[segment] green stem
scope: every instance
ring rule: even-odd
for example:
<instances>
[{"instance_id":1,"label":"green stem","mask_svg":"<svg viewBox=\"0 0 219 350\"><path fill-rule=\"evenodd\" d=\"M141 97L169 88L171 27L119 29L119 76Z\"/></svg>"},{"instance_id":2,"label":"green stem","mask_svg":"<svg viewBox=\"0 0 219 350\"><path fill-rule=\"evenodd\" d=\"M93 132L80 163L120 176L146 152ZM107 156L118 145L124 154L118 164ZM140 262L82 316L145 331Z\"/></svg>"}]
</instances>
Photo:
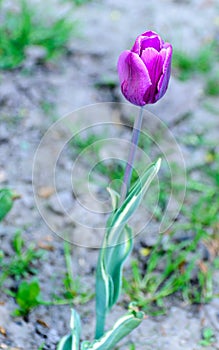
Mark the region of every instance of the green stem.
<instances>
[{"instance_id":1,"label":"green stem","mask_svg":"<svg viewBox=\"0 0 219 350\"><path fill-rule=\"evenodd\" d=\"M139 138L142 124L143 116L143 107L141 107L141 108L138 115L135 120L132 135L131 145L125 171L122 187L121 191L120 204L122 204L125 199L127 194L129 190L132 174L133 170L133 166L137 148L138 146Z\"/></svg>"}]
</instances>

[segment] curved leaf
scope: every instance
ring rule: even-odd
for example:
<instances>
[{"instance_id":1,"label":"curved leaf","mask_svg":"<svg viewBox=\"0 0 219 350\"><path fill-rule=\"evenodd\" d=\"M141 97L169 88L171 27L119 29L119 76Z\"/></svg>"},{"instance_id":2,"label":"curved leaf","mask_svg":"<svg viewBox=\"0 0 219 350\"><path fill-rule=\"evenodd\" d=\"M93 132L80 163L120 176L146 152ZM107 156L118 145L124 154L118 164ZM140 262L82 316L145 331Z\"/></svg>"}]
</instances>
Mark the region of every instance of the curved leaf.
<instances>
[{"instance_id":1,"label":"curved leaf","mask_svg":"<svg viewBox=\"0 0 219 350\"><path fill-rule=\"evenodd\" d=\"M144 313L142 312L137 312L133 310L132 310L118 320L110 331L106 332L101 338L92 342L90 342L86 341L82 343L81 350L112 350L118 342L128 334L139 325L142 321L144 317Z\"/></svg>"},{"instance_id":2,"label":"curved leaf","mask_svg":"<svg viewBox=\"0 0 219 350\"><path fill-rule=\"evenodd\" d=\"M97 267L96 280L96 339L99 339L103 335L105 319L107 313L117 301L120 293L122 274L122 268L125 261L131 251L133 242L132 234L130 228L128 228L127 223L140 204L143 197L151 182L156 175L160 167L161 160L159 159L156 163L151 165L137 182L133 186L123 204L113 212L107 222L107 226L103 244L100 253ZM115 202L116 203L115 195L111 190L111 194L114 208L116 208Z\"/></svg>"},{"instance_id":3,"label":"curved leaf","mask_svg":"<svg viewBox=\"0 0 219 350\"><path fill-rule=\"evenodd\" d=\"M79 350L80 342L81 325L80 321L80 317L78 313L73 309L71 311L71 320L70 322L71 334L68 335L63 337L59 343L57 349L58 350Z\"/></svg>"}]
</instances>

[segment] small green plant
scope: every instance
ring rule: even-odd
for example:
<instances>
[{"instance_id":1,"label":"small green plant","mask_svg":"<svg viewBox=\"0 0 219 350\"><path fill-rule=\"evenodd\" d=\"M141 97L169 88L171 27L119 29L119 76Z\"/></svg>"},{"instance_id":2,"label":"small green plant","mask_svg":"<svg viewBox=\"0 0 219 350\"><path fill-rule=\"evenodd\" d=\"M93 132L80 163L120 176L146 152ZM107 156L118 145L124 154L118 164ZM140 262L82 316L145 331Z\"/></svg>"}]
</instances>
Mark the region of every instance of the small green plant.
<instances>
[{"instance_id":1,"label":"small green plant","mask_svg":"<svg viewBox=\"0 0 219 350\"><path fill-rule=\"evenodd\" d=\"M88 147L88 151L94 153L94 155L99 155L100 150L103 144L102 145L103 136L101 135L90 132L86 135L80 134L79 133L75 135L74 136L71 141L70 144L74 153L76 149L78 154L79 153L87 149Z\"/></svg>"},{"instance_id":2,"label":"small green plant","mask_svg":"<svg viewBox=\"0 0 219 350\"><path fill-rule=\"evenodd\" d=\"M128 334L141 323L144 317L144 313L138 310L135 304L130 303L128 313L121 317L109 331L105 332L105 321L107 314L119 298L121 287L122 271L124 262L132 250L133 240L131 228L126 223L140 204L142 197L158 171L160 166L160 159L156 163L151 165L137 181L130 190L123 204L119 206L120 195L110 188L109 190L112 200L113 211L107 222L106 232L101 250L100 251L96 275L96 332L94 341L83 341L81 344L81 350L90 349L101 349L110 350L124 337ZM71 326L71 333L60 340L57 350L70 349L78 349L80 342L80 333L81 327L80 322L80 318L76 311L72 309Z\"/></svg>"},{"instance_id":3,"label":"small green plant","mask_svg":"<svg viewBox=\"0 0 219 350\"><path fill-rule=\"evenodd\" d=\"M215 337L213 329L209 327L207 327L203 329L202 338L202 339L199 343L200 345L205 346L209 346L215 342Z\"/></svg>"},{"instance_id":4,"label":"small green plant","mask_svg":"<svg viewBox=\"0 0 219 350\"><path fill-rule=\"evenodd\" d=\"M30 282L22 281L19 286L17 293L15 294L15 298L17 303L20 309L16 309L13 314L15 316L27 316L32 309L33 309L40 304L41 304L40 297L40 287L39 283L37 279L34 279Z\"/></svg>"},{"instance_id":5,"label":"small green plant","mask_svg":"<svg viewBox=\"0 0 219 350\"><path fill-rule=\"evenodd\" d=\"M11 190L7 188L4 188L0 189L0 221L2 221L12 208L14 200L17 198L17 195Z\"/></svg>"},{"instance_id":6,"label":"small green plant","mask_svg":"<svg viewBox=\"0 0 219 350\"><path fill-rule=\"evenodd\" d=\"M205 88L205 92L207 95L214 96L218 96L219 94L219 75L218 73L215 77L211 77L207 80Z\"/></svg>"},{"instance_id":7,"label":"small green plant","mask_svg":"<svg viewBox=\"0 0 219 350\"><path fill-rule=\"evenodd\" d=\"M40 13L36 7L32 8L25 0L20 1L20 7L18 11L13 9L7 9L1 14L0 35L0 69L12 69L21 65L26 56L26 50L28 47L35 46L45 49L45 54L41 61L46 61L54 58L61 54L66 48L67 42L68 42L75 27L75 23L64 18L52 20L48 18L45 20L41 18Z\"/></svg>"},{"instance_id":8,"label":"small green plant","mask_svg":"<svg viewBox=\"0 0 219 350\"><path fill-rule=\"evenodd\" d=\"M132 267L132 273L130 278L124 278L124 289L130 299L135 301L139 307L148 312L155 313L158 306L158 312L164 312L164 298L177 292L181 294L186 301L198 303L209 301L213 297L212 286L212 276L209 269L207 273L201 269L198 263L201 259L195 252L201 239L206 236L204 232L200 231L192 241L188 240L180 243L166 242L164 248L162 242L162 237L160 237L158 242L145 261L145 271L140 268L140 264L138 260L133 260L131 265ZM192 282L192 273L198 268L198 281L195 283ZM193 258L190 257L193 252Z\"/></svg>"},{"instance_id":9,"label":"small green plant","mask_svg":"<svg viewBox=\"0 0 219 350\"><path fill-rule=\"evenodd\" d=\"M214 263L217 267L217 258L215 258L213 264L209 256L208 245L215 242L218 228L219 216L219 179L218 175L219 165L219 161L216 154L206 158L211 160L210 164L201 166L199 170L206 180L206 183L192 179L190 173L187 185L187 198L182 210L186 221L182 224L180 221L175 224L174 230L165 237L159 237L157 244L153 249L147 247L143 248L139 257L141 261L135 259L132 263L132 274L124 279L124 289L130 299L136 301L140 307L149 312L158 312L164 312L165 297L177 292L184 299L192 303L204 303L210 301L214 295L213 292L213 277ZM167 181L162 182L160 197L165 199L167 195L166 186ZM185 237L181 242L175 240L174 235L177 231L184 232ZM205 247L207 258L201 257L200 244ZM201 143L205 142L202 138ZM212 232L211 236L207 233ZM164 208L166 203L164 200Z\"/></svg>"},{"instance_id":10,"label":"small green plant","mask_svg":"<svg viewBox=\"0 0 219 350\"><path fill-rule=\"evenodd\" d=\"M26 277L30 274L37 274L37 270L35 266L36 262L43 257L44 253L42 250L37 250L33 244L25 249L25 245L20 231L17 231L14 236L12 241L12 245L14 252L13 256L8 259L4 258L0 259L1 274L0 275L0 288L7 277L11 277L15 278L15 280L19 281L22 277ZM4 257L4 252L3 255Z\"/></svg>"},{"instance_id":11,"label":"small green plant","mask_svg":"<svg viewBox=\"0 0 219 350\"><path fill-rule=\"evenodd\" d=\"M70 249L70 244L67 242L64 243L64 248L66 267L66 274L64 279L63 282L65 289L64 296L67 300L71 300L76 304L82 304L86 303L91 299L92 299L94 295L88 291L87 290L83 290L81 283L78 277L74 279L73 280L72 273L72 267Z\"/></svg>"}]
</instances>

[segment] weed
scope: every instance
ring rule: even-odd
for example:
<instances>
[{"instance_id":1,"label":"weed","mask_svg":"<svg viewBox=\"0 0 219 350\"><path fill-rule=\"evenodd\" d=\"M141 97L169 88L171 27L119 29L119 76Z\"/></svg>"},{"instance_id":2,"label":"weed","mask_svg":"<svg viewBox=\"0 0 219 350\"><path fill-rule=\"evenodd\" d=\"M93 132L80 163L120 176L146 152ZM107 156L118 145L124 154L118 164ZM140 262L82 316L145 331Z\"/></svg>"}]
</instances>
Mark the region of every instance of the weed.
<instances>
[{"instance_id":1,"label":"weed","mask_svg":"<svg viewBox=\"0 0 219 350\"><path fill-rule=\"evenodd\" d=\"M0 221L2 221L12 208L14 199L18 198L17 197L13 191L9 189L5 188L1 189L0 190Z\"/></svg>"},{"instance_id":2,"label":"weed","mask_svg":"<svg viewBox=\"0 0 219 350\"><path fill-rule=\"evenodd\" d=\"M5 260L3 257L0 261L1 270L0 281L0 287L3 283L8 277L14 277L18 282L22 277L26 277L30 274L36 274L37 270L34 266L35 262L42 258L44 253L42 250L36 250L35 246L31 245L25 249L24 244L24 240L22 239L21 232L17 231L14 236L12 241L12 245L14 252L13 256L11 256L9 260Z\"/></svg>"},{"instance_id":3,"label":"weed","mask_svg":"<svg viewBox=\"0 0 219 350\"><path fill-rule=\"evenodd\" d=\"M18 290L15 296L16 301L19 306L19 309L16 309L13 313L14 316L27 316L31 310L40 304L40 287L37 279L34 279L29 283L25 281L22 281L19 286Z\"/></svg>"},{"instance_id":4,"label":"weed","mask_svg":"<svg viewBox=\"0 0 219 350\"><path fill-rule=\"evenodd\" d=\"M182 298L187 301L193 303L205 303L212 299L213 295L213 272L218 263L217 256L212 263L208 256L211 250L213 258L218 252L216 237L218 228L219 216L219 179L218 175L219 161L217 155L211 157L211 161L207 167L205 163L199 170L205 175L206 183L193 180L189 176L187 190L187 204L184 205L182 211L185 223L177 222L170 236L160 236L156 245L152 250L148 247L142 248L142 264L136 260L132 261L131 267L132 271L131 276L124 279L124 289L130 298L138 303L138 305L147 311L154 313L154 305L158 306L158 312L164 312L164 298L175 293L181 294ZM181 241L175 238L173 233L178 231L185 231L185 237ZM164 198L164 206L166 192L165 187L161 187L161 199ZM204 247L206 251L205 256L201 253L200 246ZM211 247L210 251L207 247Z\"/></svg>"},{"instance_id":5,"label":"weed","mask_svg":"<svg viewBox=\"0 0 219 350\"><path fill-rule=\"evenodd\" d=\"M215 337L214 332L211 327L207 327L203 329L203 331L202 338L203 338L199 343L200 345L205 346L209 346L213 343L215 342Z\"/></svg>"},{"instance_id":6,"label":"weed","mask_svg":"<svg viewBox=\"0 0 219 350\"><path fill-rule=\"evenodd\" d=\"M135 350L136 349L135 344L130 344L129 349L130 350Z\"/></svg>"},{"instance_id":7,"label":"weed","mask_svg":"<svg viewBox=\"0 0 219 350\"><path fill-rule=\"evenodd\" d=\"M73 279L72 274L72 266L71 259L70 244L66 242L64 242L64 250L66 266L66 274L64 279L63 282L65 288L64 297L68 300L72 300L75 304L78 303L83 304L89 301L93 296L90 292L86 291L83 291L82 288L79 278Z\"/></svg>"},{"instance_id":8,"label":"weed","mask_svg":"<svg viewBox=\"0 0 219 350\"><path fill-rule=\"evenodd\" d=\"M148 251L143 268L137 260L132 261L132 277L128 278L124 278L124 288L131 300L135 300L139 306L148 312L157 313L164 312L164 301L166 297L176 293L181 294L182 298L187 301L193 303L208 302L213 297L212 279L213 267L210 262L204 262L199 249L200 243L209 240L209 236L207 232L209 228L214 229L219 220L219 200L218 195L219 179L218 174L219 164L216 156L212 156L210 164L201 166L199 171L204 171L207 176L206 183L195 181L190 177L188 180L188 194L187 203L192 197L192 204L188 205L184 205L182 212L186 220L186 224L177 223L174 230L175 232L181 230L185 231L185 237L189 232L193 232L193 237L179 242L175 240L174 236L164 237L160 237L154 249ZM90 134L83 138L81 136L74 140L74 146L80 151L90 147L97 160L95 169L95 173L99 173L105 177L110 181L123 179L125 165L121 162L111 165L110 162L106 163L99 161L100 150L102 146L97 135ZM160 185L159 199L155 218L160 220L166 207L170 190L167 185L171 182L166 170ZM199 135L195 138L191 134L185 142L194 147L209 146L204 140L203 135ZM151 144L148 137L143 134L140 140L140 147L147 152ZM209 67L200 64L198 70L205 71ZM138 174L134 172L133 180L135 181ZM204 51L200 55L207 55ZM154 305L158 306L155 312Z\"/></svg>"},{"instance_id":9,"label":"weed","mask_svg":"<svg viewBox=\"0 0 219 350\"><path fill-rule=\"evenodd\" d=\"M72 139L70 143L70 147L72 147L72 149L76 149L78 154L88 148L89 152L91 152L96 155L99 155L100 150L102 146L101 140L102 141L103 140L103 136L97 134L91 133L84 135L77 133Z\"/></svg>"},{"instance_id":10,"label":"weed","mask_svg":"<svg viewBox=\"0 0 219 350\"><path fill-rule=\"evenodd\" d=\"M167 247L164 248L160 237L159 241L152 251L150 253L146 263L146 267L143 273L140 267L140 263L136 260L132 261L132 275L131 280L124 279L124 289L131 299L137 302L140 307L147 311L154 312L153 304L157 305L159 310L163 310L164 298L177 292L181 294L184 299L190 302L200 303L208 301L212 296L212 278L211 274L207 273L200 268L198 264L201 258L195 252L198 244L203 237L205 237L205 233L200 231L192 241L188 240L180 243L169 242ZM196 270L198 268L198 282L194 284L192 281L192 275Z\"/></svg>"},{"instance_id":11,"label":"weed","mask_svg":"<svg viewBox=\"0 0 219 350\"><path fill-rule=\"evenodd\" d=\"M207 95L214 96L218 96L219 94L219 74L217 74L217 76L212 78L211 76L206 82L205 91L205 92Z\"/></svg>"},{"instance_id":12,"label":"weed","mask_svg":"<svg viewBox=\"0 0 219 350\"><path fill-rule=\"evenodd\" d=\"M45 49L45 57L41 60L46 61L54 58L61 54L66 48L66 46L75 27L75 23L73 23L64 18L57 19L52 21L49 20L45 21L40 17L40 12L37 12L37 8L32 9L28 3L24 0L20 1L20 7L18 13L12 9L8 9L2 16L0 27L0 69L12 69L20 66L25 59L26 53L26 49L31 46L37 46Z\"/></svg>"}]
</instances>

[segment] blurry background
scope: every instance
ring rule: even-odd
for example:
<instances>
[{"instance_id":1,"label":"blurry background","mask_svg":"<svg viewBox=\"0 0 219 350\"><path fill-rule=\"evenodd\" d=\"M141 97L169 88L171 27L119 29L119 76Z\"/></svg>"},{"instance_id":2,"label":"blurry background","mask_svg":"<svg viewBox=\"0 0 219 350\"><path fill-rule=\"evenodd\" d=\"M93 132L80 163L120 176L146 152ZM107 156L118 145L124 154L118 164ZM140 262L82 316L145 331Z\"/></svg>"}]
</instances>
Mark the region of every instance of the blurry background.
<instances>
[{"instance_id":1,"label":"blurry background","mask_svg":"<svg viewBox=\"0 0 219 350\"><path fill-rule=\"evenodd\" d=\"M218 155L219 115L219 0L213 0L134 0L46 0L12 1L0 0L0 188L10 188L20 195L7 217L1 222L0 231L1 246L0 251L0 349L54 349L59 338L68 331L69 307L56 304L86 304L78 307L85 325L84 336L91 337L94 318L93 286L97 250L66 245L50 231L38 213L32 190L32 168L34 154L43 135L54 122L77 108L99 102L125 102L119 88L116 66L120 52L131 47L137 35L147 30L154 30L174 46L172 77L167 94L160 102L146 108L163 120L178 142L185 158L187 173L187 193L182 211L175 225L159 239L158 226L166 207L170 190L170 176L165 165L161 171L158 205L149 228L136 241L136 248L126 270L124 282L124 296L108 323L112 323L132 299L136 300L148 315L167 314L159 317L149 317L140 328L121 344L120 349L194 349L218 349L219 337L218 319L219 309L218 294L219 210L219 159ZM86 148L100 139L100 131L91 130L87 135L81 135L73 140L60 165L60 195L66 209L74 206L75 199L66 187L66 176L71 171L72 160ZM53 186L42 186L38 192L58 230L80 233L80 226L73 227L55 201ZM96 169L99 178L94 180L94 190L97 196L104 196L105 187L110 181L122 179L124 164L114 162L100 165ZM154 145L143 135L140 144L142 149L153 158L158 153L153 150ZM125 107L120 109L116 119L128 123L132 120ZM130 128L116 131L115 137L130 139ZM91 151L91 156L98 160L102 150L96 146ZM151 278L143 279L149 268ZM79 168L82 174L89 162ZM82 241L91 240L83 234ZM70 266L73 260L73 278ZM145 119L144 130L148 127Z\"/></svg>"}]
</instances>

